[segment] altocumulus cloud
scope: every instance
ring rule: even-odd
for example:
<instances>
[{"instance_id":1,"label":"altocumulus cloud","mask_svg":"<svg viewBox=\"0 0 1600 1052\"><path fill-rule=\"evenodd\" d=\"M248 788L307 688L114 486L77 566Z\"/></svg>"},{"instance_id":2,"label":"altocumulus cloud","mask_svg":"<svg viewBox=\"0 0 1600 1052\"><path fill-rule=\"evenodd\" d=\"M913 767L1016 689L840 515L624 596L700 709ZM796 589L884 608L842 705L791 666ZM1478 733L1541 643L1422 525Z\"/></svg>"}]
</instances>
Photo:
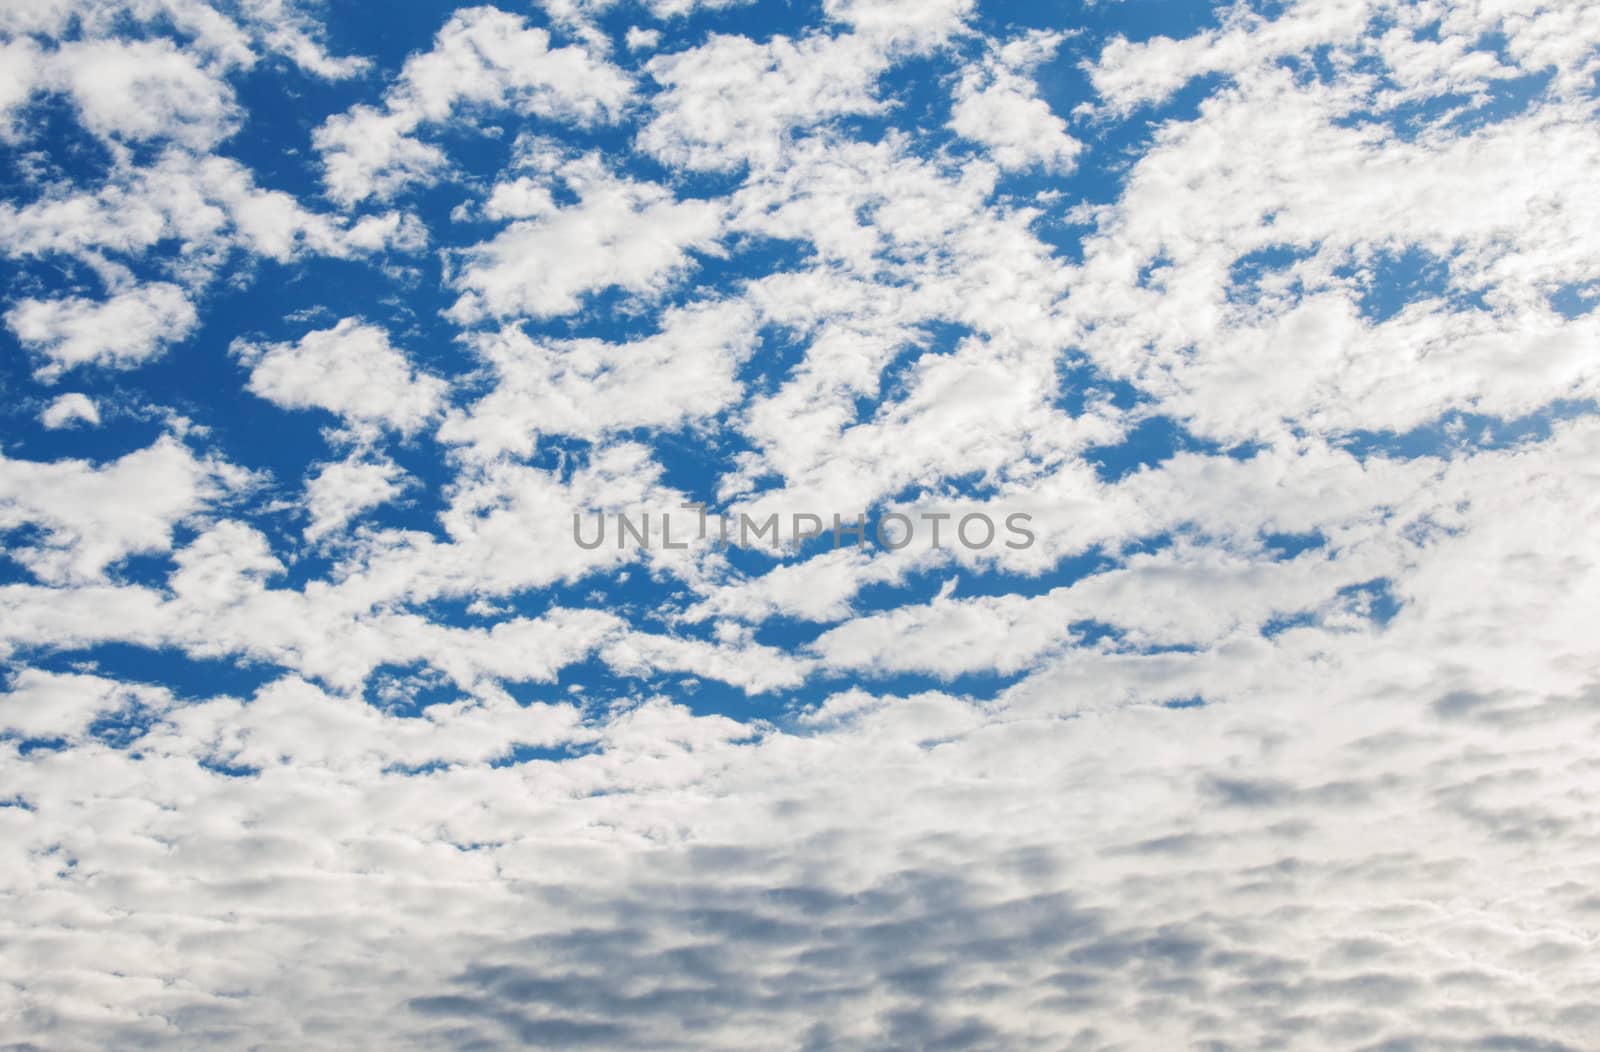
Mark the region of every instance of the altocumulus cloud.
<instances>
[{"instance_id":1,"label":"altocumulus cloud","mask_svg":"<svg viewBox=\"0 0 1600 1052\"><path fill-rule=\"evenodd\" d=\"M0 1045L18 1048L797 1049L1589 1050L1600 1046L1600 645L1600 237L1600 6L1568 1L1030 5L1010 0L565 0L381 10L280 0L67 0L0 11L0 242L6 398L0 465ZM789 535L748 544L573 543L573 514L762 520L1029 515L1030 545L854 545Z\"/></svg>"}]
</instances>

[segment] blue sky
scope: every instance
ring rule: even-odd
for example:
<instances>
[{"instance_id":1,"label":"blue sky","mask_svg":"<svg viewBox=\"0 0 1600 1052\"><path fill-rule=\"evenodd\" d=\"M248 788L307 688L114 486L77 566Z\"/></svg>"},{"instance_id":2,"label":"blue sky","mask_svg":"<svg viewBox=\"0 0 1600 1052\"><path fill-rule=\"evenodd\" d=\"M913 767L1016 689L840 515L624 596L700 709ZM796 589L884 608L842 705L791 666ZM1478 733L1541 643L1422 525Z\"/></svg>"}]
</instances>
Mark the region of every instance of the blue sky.
<instances>
[{"instance_id":1,"label":"blue sky","mask_svg":"<svg viewBox=\"0 0 1600 1052\"><path fill-rule=\"evenodd\" d=\"M1596 480L1600 8L1574 3L987 3L970 0L555 0L498 6L76 1L0 14L0 341L0 659L0 822L5 822L0 1034L20 1047L813 1048L1587 1048L1594 1043L1592 766ZM577 545L574 514L690 519L686 501L732 517L1029 516L1029 546L765 547Z\"/></svg>"}]
</instances>

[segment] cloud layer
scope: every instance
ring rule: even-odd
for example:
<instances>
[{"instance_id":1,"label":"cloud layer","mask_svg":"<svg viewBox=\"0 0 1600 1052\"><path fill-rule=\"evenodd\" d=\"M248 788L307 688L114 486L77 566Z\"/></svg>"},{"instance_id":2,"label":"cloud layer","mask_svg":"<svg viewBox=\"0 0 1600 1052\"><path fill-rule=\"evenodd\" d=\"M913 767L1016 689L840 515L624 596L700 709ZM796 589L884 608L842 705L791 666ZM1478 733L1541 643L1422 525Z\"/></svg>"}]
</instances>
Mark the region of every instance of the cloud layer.
<instances>
[{"instance_id":1,"label":"cloud layer","mask_svg":"<svg viewBox=\"0 0 1600 1052\"><path fill-rule=\"evenodd\" d=\"M1600 1045L1595 734L1600 728L1600 424L1597 357L1600 14L1575 2L1179 4L1159 27L1131 4L1064 13L1002 3L835 0L808 5L550 0L522 9L423 7L391 21L290 2L71 1L0 13L7 440L0 454L0 844L0 1044L20 1048L279 1048L1571 1050ZM944 545L794 538L794 512L872 530L893 511L944 523ZM949 539L964 515L1028 515L1034 544L972 548ZM573 520L620 514L641 525L638 542L577 543ZM780 544L718 544L716 521L774 516Z\"/></svg>"}]
</instances>

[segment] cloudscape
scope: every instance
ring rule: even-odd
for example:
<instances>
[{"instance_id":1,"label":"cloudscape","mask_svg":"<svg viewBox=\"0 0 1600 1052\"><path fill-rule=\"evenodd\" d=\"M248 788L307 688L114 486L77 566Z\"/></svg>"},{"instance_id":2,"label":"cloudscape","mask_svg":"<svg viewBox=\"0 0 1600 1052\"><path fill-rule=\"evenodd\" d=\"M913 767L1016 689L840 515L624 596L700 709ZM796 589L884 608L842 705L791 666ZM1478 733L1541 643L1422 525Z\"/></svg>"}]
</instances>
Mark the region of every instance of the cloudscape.
<instances>
[{"instance_id":1,"label":"cloudscape","mask_svg":"<svg viewBox=\"0 0 1600 1052\"><path fill-rule=\"evenodd\" d=\"M1594 1052L1600 1042L1600 3L1588 0L505 0L478 5L242 0L16 0L0 6L0 928L0 1050L964 1050L1094 1052Z\"/></svg>"}]
</instances>

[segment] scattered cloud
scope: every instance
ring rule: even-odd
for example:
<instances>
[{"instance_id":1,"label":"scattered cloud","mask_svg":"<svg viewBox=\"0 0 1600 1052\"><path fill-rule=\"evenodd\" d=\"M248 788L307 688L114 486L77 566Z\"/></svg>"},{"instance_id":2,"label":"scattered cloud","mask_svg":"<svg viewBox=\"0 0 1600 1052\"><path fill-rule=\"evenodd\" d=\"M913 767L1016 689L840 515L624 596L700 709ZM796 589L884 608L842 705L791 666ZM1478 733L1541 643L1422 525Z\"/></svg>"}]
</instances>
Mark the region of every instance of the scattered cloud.
<instances>
[{"instance_id":1,"label":"scattered cloud","mask_svg":"<svg viewBox=\"0 0 1600 1052\"><path fill-rule=\"evenodd\" d=\"M370 509L387 503L403 493L410 478L391 460L358 453L346 459L325 464L305 484L305 502L310 521L303 533L307 542L315 542L342 528L355 517Z\"/></svg>"},{"instance_id":2,"label":"scattered cloud","mask_svg":"<svg viewBox=\"0 0 1600 1052\"><path fill-rule=\"evenodd\" d=\"M323 160L325 185L330 196L347 206L371 196L389 198L411 183L429 183L448 162L441 148L414 137L423 126L440 125L462 110L509 108L523 117L586 124L613 119L629 100L633 88L626 74L578 44L553 47L547 30L528 26L522 18L491 6L459 10L438 33L431 51L411 56L380 107L361 105L328 119L315 133L314 143Z\"/></svg>"},{"instance_id":3,"label":"scattered cloud","mask_svg":"<svg viewBox=\"0 0 1600 1052\"><path fill-rule=\"evenodd\" d=\"M452 284L464 293L451 309L451 317L465 324L487 317L564 315L579 310L582 294L614 286L641 295L659 291L691 266L690 250L715 251L723 217L721 207L710 201L676 199L670 189L614 176L596 154L557 163L549 170L498 185L486 206L491 217L514 220L493 239L466 250ZM551 189L561 188L578 199L568 208L555 204Z\"/></svg>"},{"instance_id":4,"label":"scattered cloud","mask_svg":"<svg viewBox=\"0 0 1600 1052\"><path fill-rule=\"evenodd\" d=\"M950 126L963 137L988 146L995 162L1006 169L1023 169L1034 165L1056 171L1069 170L1083 146L1068 133L1066 124L1038 94L1037 87L1030 78L1033 68L1051 57L1062 41L1061 33L1036 32L1002 46L982 62L964 70L955 90L955 101Z\"/></svg>"},{"instance_id":5,"label":"scattered cloud","mask_svg":"<svg viewBox=\"0 0 1600 1052\"><path fill-rule=\"evenodd\" d=\"M1585 1049L1595 1045L1594 740L1600 713L1597 344L1600 17L1591 4L1234 4L1157 26L1129 11L1014 13L970 0L829 0L813 8L683 0L566 0L369 20L284 0L65 0L0 8L0 238L13 394L0 469L0 893L0 1044L30 1047L554 1048ZM945 545L657 543L698 512L822 520L934 515ZM950 544L954 521L1026 513L1035 542L1019 550ZM577 544L574 516L652 516L641 543Z\"/></svg>"},{"instance_id":6,"label":"scattered cloud","mask_svg":"<svg viewBox=\"0 0 1600 1052\"><path fill-rule=\"evenodd\" d=\"M82 393L74 392L60 395L51 402L40 415L40 421L47 428L53 430L72 427L81 423L90 427L97 427L101 421L99 409L94 401Z\"/></svg>"},{"instance_id":7,"label":"scattered cloud","mask_svg":"<svg viewBox=\"0 0 1600 1052\"><path fill-rule=\"evenodd\" d=\"M23 345L47 360L36 372L43 379L50 379L78 366L97 364L130 367L162 354L171 343L185 339L198 323L196 309L179 286L169 283L155 283L123 291L102 302L76 297L53 300L26 299L5 314L6 325Z\"/></svg>"},{"instance_id":8,"label":"scattered cloud","mask_svg":"<svg viewBox=\"0 0 1600 1052\"><path fill-rule=\"evenodd\" d=\"M237 343L233 352L250 368L249 391L286 409L320 408L334 413L355 424L378 424L406 434L418 430L441 410L448 387L446 381L415 368L405 352L391 345L387 330L347 317L332 328L309 332L296 342L264 345Z\"/></svg>"}]
</instances>

